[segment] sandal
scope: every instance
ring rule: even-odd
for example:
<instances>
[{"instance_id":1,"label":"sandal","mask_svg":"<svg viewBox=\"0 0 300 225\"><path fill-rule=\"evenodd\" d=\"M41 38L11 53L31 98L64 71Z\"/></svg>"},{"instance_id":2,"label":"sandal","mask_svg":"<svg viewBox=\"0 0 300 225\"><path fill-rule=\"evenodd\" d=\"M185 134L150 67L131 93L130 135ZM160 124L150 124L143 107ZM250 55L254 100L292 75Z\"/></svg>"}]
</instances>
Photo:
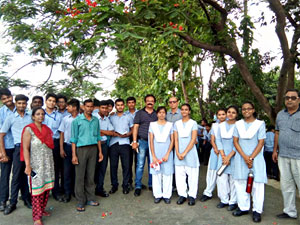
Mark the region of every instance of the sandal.
<instances>
[{"instance_id":1,"label":"sandal","mask_svg":"<svg viewBox=\"0 0 300 225\"><path fill-rule=\"evenodd\" d=\"M84 212L85 210L85 208L83 204L77 204L76 210L79 212Z\"/></svg>"},{"instance_id":2,"label":"sandal","mask_svg":"<svg viewBox=\"0 0 300 225\"><path fill-rule=\"evenodd\" d=\"M95 201L87 201L87 205L92 206L99 206L99 202Z\"/></svg>"},{"instance_id":3,"label":"sandal","mask_svg":"<svg viewBox=\"0 0 300 225\"><path fill-rule=\"evenodd\" d=\"M34 220L34 225L43 225L42 221L40 220L36 220L35 222Z\"/></svg>"},{"instance_id":4,"label":"sandal","mask_svg":"<svg viewBox=\"0 0 300 225\"><path fill-rule=\"evenodd\" d=\"M51 213L50 213L46 211L44 211L42 215L43 216L48 216L46 217L51 216Z\"/></svg>"}]
</instances>

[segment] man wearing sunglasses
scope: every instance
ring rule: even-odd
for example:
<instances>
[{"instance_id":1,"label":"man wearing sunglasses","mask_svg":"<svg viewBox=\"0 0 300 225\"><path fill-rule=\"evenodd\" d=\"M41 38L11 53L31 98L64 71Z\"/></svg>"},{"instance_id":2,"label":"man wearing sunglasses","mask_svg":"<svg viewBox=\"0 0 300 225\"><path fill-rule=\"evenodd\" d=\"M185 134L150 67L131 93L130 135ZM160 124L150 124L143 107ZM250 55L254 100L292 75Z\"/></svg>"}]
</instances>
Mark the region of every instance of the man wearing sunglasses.
<instances>
[{"instance_id":1,"label":"man wearing sunglasses","mask_svg":"<svg viewBox=\"0 0 300 225\"><path fill-rule=\"evenodd\" d=\"M274 162L278 162L279 169L281 174L280 179L284 205L283 213L276 216L281 219L297 219L297 211L295 202L296 198L296 185L299 191L300 187L300 118L299 95L298 91L294 89L286 90L285 98L284 96L286 109L279 112L276 119L275 136L273 153L272 157Z\"/></svg>"}]
</instances>

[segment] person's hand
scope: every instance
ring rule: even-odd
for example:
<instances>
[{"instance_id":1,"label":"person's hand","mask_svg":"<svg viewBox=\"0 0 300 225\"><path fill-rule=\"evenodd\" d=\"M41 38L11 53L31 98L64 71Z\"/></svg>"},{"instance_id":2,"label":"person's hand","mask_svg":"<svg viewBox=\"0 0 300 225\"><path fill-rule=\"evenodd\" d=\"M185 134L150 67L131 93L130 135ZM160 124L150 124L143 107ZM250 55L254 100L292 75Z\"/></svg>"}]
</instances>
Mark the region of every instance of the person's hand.
<instances>
[{"instance_id":1,"label":"person's hand","mask_svg":"<svg viewBox=\"0 0 300 225\"><path fill-rule=\"evenodd\" d=\"M7 163L9 161L9 157L6 155L2 154L2 156L0 156L0 162L3 163Z\"/></svg>"},{"instance_id":2,"label":"person's hand","mask_svg":"<svg viewBox=\"0 0 300 225\"><path fill-rule=\"evenodd\" d=\"M154 164L158 164L158 160L159 161L156 157L155 155L152 159L152 161Z\"/></svg>"},{"instance_id":3,"label":"person's hand","mask_svg":"<svg viewBox=\"0 0 300 225\"><path fill-rule=\"evenodd\" d=\"M275 164L276 163L278 162L278 152L273 152L272 157L272 158Z\"/></svg>"},{"instance_id":4,"label":"person's hand","mask_svg":"<svg viewBox=\"0 0 300 225\"><path fill-rule=\"evenodd\" d=\"M215 154L218 155L219 153L219 151L215 149L214 150Z\"/></svg>"},{"instance_id":5,"label":"person's hand","mask_svg":"<svg viewBox=\"0 0 300 225\"><path fill-rule=\"evenodd\" d=\"M32 170L31 166L26 166L25 171L24 171L27 176L31 176L31 172Z\"/></svg>"},{"instance_id":6,"label":"person's hand","mask_svg":"<svg viewBox=\"0 0 300 225\"><path fill-rule=\"evenodd\" d=\"M226 165L229 165L230 163L230 158L228 156L224 156L224 158L222 158L222 163Z\"/></svg>"},{"instance_id":7,"label":"person's hand","mask_svg":"<svg viewBox=\"0 0 300 225\"><path fill-rule=\"evenodd\" d=\"M179 160L183 160L185 158L185 154L183 153L179 153L178 156Z\"/></svg>"},{"instance_id":8,"label":"person's hand","mask_svg":"<svg viewBox=\"0 0 300 225\"><path fill-rule=\"evenodd\" d=\"M79 164L77 156L72 156L72 164L74 165L78 165Z\"/></svg>"},{"instance_id":9,"label":"person's hand","mask_svg":"<svg viewBox=\"0 0 300 225\"><path fill-rule=\"evenodd\" d=\"M132 145L132 149L137 149L139 145L137 144L139 143L132 143L131 147Z\"/></svg>"},{"instance_id":10,"label":"person's hand","mask_svg":"<svg viewBox=\"0 0 300 225\"><path fill-rule=\"evenodd\" d=\"M61 158L65 158L67 156L63 148L62 150L61 148L60 153Z\"/></svg>"},{"instance_id":11,"label":"person's hand","mask_svg":"<svg viewBox=\"0 0 300 225\"><path fill-rule=\"evenodd\" d=\"M103 154L101 153L99 153L99 158L98 162L101 162L103 159Z\"/></svg>"},{"instance_id":12,"label":"person's hand","mask_svg":"<svg viewBox=\"0 0 300 225\"><path fill-rule=\"evenodd\" d=\"M169 154L167 152L166 154L162 159L163 162L167 162L169 157Z\"/></svg>"},{"instance_id":13,"label":"person's hand","mask_svg":"<svg viewBox=\"0 0 300 225\"><path fill-rule=\"evenodd\" d=\"M250 158L250 156L245 156L244 160L249 169L251 169L253 166L253 162Z\"/></svg>"}]
</instances>

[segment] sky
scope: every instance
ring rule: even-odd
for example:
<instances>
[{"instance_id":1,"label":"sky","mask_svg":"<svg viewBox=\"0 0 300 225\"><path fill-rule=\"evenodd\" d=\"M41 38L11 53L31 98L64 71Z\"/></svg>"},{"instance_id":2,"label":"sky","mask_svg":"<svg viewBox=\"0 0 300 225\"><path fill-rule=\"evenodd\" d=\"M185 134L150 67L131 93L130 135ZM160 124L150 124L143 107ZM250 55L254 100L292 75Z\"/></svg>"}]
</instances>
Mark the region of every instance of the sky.
<instances>
[{"instance_id":1,"label":"sky","mask_svg":"<svg viewBox=\"0 0 300 225\"><path fill-rule=\"evenodd\" d=\"M282 55L277 36L275 32L275 24L273 23L266 26L260 27L261 24L255 23L254 40L253 47L259 49L262 55L263 53L270 52L271 56L276 57L268 69L276 65L281 66L282 61L281 56ZM105 78L100 78L96 81L102 83L102 88L106 91L110 91L114 89L114 81L117 77L121 76L118 72L115 63L117 59L115 52L107 48L106 53L107 57L101 61L101 66L103 69L100 74L105 76ZM21 78L29 80L34 85L40 84L47 79L51 68L41 65L36 66L28 66L21 70L12 77L15 78ZM254 21L257 21L262 11L265 12L266 21L270 21L273 14L268 7L266 3L262 3L258 6L253 5L249 6L249 13ZM10 76L19 68L32 60L32 57L25 54L14 54L13 60L10 67L7 68L8 76ZM0 48L2 53L8 53L13 54L12 47L3 36L4 31L4 27L0 20ZM208 91L207 85L212 66L209 60L202 64L204 65L202 69L204 77L204 95L205 97ZM32 97L33 95L40 94L38 90L32 89L27 90L15 87L10 90L15 94L25 94ZM55 66L52 75L51 79L58 80L67 77L67 74L61 71L59 66ZM109 97L103 96L103 92L98 92L95 97L101 100ZM239 47L242 42L238 42ZM291 39L290 34L287 38Z\"/></svg>"}]
</instances>

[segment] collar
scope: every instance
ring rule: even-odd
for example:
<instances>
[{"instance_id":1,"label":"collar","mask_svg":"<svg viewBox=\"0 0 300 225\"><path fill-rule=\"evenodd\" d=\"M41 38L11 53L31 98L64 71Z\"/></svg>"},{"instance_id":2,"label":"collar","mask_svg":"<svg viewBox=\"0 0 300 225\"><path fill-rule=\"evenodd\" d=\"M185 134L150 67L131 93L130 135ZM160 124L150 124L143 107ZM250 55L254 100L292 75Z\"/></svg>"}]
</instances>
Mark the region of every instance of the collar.
<instances>
[{"instance_id":1,"label":"collar","mask_svg":"<svg viewBox=\"0 0 300 225\"><path fill-rule=\"evenodd\" d=\"M296 114L295 113L300 111L300 105L297 110L297 111L290 115ZM284 112L287 112L288 113L287 107L286 109L285 107Z\"/></svg>"},{"instance_id":2,"label":"collar","mask_svg":"<svg viewBox=\"0 0 300 225\"><path fill-rule=\"evenodd\" d=\"M78 116L78 117L83 120L89 121L89 122L95 119L96 117L92 115L91 118L91 120L89 120L85 117L84 113L83 113Z\"/></svg>"},{"instance_id":3,"label":"collar","mask_svg":"<svg viewBox=\"0 0 300 225\"><path fill-rule=\"evenodd\" d=\"M145 106L142 110L146 112L147 114L151 115L156 112L155 111L154 108L152 113L148 113L145 109L147 108Z\"/></svg>"},{"instance_id":4,"label":"collar","mask_svg":"<svg viewBox=\"0 0 300 225\"><path fill-rule=\"evenodd\" d=\"M172 112L171 110L167 112L170 114L172 114L174 115L175 114L180 114L181 112L179 108L177 110L174 114Z\"/></svg>"},{"instance_id":5,"label":"collar","mask_svg":"<svg viewBox=\"0 0 300 225\"><path fill-rule=\"evenodd\" d=\"M21 116L20 115L15 108L14 112L13 112L15 117ZM27 111L28 110L25 110L24 115L24 117L28 115L29 115Z\"/></svg>"}]
</instances>

